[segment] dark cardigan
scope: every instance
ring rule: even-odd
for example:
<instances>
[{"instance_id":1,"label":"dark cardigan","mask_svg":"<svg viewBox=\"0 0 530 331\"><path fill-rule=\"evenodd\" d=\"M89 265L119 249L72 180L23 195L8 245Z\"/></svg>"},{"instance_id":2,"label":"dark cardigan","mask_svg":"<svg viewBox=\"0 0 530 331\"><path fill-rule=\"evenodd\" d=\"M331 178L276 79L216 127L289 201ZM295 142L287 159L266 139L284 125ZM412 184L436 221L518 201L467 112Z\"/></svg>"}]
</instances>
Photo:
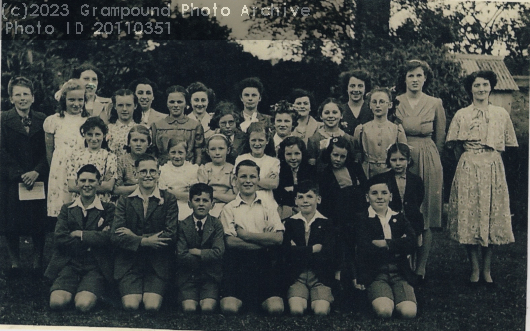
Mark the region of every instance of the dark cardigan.
<instances>
[{"instance_id":1,"label":"dark cardigan","mask_svg":"<svg viewBox=\"0 0 530 331\"><path fill-rule=\"evenodd\" d=\"M296 189L294 184L294 180L290 166L285 162L281 162L280 164L279 183L278 188L273 190L274 197L279 206L295 206L295 193ZM314 166L312 166L307 163L302 162L299 167L297 175L298 183L299 183L305 180L314 179L316 174ZM295 188L291 191L285 191L286 186Z\"/></svg>"}]
</instances>

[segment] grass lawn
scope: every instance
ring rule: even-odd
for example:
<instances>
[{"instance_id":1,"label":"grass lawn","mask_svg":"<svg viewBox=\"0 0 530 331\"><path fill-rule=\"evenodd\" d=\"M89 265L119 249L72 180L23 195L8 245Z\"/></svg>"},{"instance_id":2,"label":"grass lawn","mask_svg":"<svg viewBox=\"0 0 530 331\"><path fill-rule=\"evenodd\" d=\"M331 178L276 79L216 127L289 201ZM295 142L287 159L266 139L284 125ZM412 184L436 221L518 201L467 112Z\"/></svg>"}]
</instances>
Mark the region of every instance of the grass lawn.
<instances>
[{"instance_id":1,"label":"grass lawn","mask_svg":"<svg viewBox=\"0 0 530 331\"><path fill-rule=\"evenodd\" d=\"M357 299L354 308L336 307L329 317L320 318L310 315L299 318L289 316L271 317L259 314L249 313L238 316L208 315L185 315L177 309L175 299L168 296L161 311L153 315L142 311L133 313L122 311L116 298L99 304L94 312L87 314L78 313L73 309L62 312L53 312L48 308L49 282L26 274L14 279L6 279L2 273L0 279L0 330L4 324L144 328L223 330L493 330L524 330L525 326L527 270L527 234L525 230L516 230L516 243L495 248L493 262L493 276L498 288L491 290L483 287L475 289L468 288L465 284L469 272L464 249L447 238L446 232L435 232L433 248L428 269L428 282L416 291L419 309L417 318L413 320L390 319L385 321L373 318L367 302ZM0 241L0 266L6 267L7 257L5 242ZM23 241L23 260L29 265L30 244ZM49 234L47 249L47 258L52 238Z\"/></svg>"}]
</instances>

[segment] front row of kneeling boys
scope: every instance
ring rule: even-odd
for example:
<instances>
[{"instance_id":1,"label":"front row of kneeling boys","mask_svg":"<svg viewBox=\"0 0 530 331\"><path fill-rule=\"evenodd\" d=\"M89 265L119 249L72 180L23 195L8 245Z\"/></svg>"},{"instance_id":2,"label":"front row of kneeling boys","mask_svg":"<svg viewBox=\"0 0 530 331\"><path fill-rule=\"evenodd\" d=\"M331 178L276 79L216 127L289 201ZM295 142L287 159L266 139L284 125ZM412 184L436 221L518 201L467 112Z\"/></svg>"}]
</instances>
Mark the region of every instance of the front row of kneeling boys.
<instances>
[{"instance_id":1,"label":"front row of kneeling boys","mask_svg":"<svg viewBox=\"0 0 530 331\"><path fill-rule=\"evenodd\" d=\"M108 282L117 281L124 309L136 310L143 303L145 310L159 310L169 282L176 249L178 300L185 312L211 312L215 310L220 296L220 308L223 313L237 313L243 309L262 308L272 314L284 313L283 296L287 298L291 314L302 315L309 308L317 315L327 315L334 300L331 288L340 265L344 262L353 270L353 281L358 288L365 288L376 315L389 318L395 309L402 317L411 318L416 315L416 298L411 284L414 278L407 257L415 248L414 231L404 216L388 208L391 195L387 184L380 180L370 180L366 197L370 207L354 222L349 222L351 236L338 234L332 222L316 210L320 200L318 185L311 181L304 181L297 186L296 204L300 212L282 222L275 206L258 191L259 167L249 159L238 164L235 170L235 181L240 194L223 208L219 221L208 214L213 204L213 188L201 183L193 185L189 192L189 205L194 213L179 223L176 196L158 188L159 169L154 157L144 155L135 162L138 187L131 195L120 197L116 205L101 202L96 194L100 180L100 174L94 165L85 165L77 172L77 184L80 194L73 202L63 206L56 225L54 254L45 275L54 280L50 296L50 308L55 309L67 307L74 297L76 309L89 312L103 293ZM355 240L357 252L340 253L342 245L336 239ZM343 262L339 256L349 256Z\"/></svg>"}]
</instances>

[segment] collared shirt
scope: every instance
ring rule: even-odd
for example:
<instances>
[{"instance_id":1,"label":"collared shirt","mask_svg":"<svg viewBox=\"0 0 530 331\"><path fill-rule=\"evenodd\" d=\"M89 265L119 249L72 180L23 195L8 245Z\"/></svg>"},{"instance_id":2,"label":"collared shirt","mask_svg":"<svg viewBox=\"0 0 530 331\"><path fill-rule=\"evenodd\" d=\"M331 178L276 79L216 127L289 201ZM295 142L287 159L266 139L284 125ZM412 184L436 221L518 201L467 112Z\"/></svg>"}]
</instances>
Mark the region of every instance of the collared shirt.
<instances>
[{"instance_id":1,"label":"collared shirt","mask_svg":"<svg viewBox=\"0 0 530 331\"><path fill-rule=\"evenodd\" d=\"M247 115L244 111L242 112L244 120L240 125L241 130L246 133L247 130L250 124L255 122L259 122L258 117L257 119L258 112L256 111L251 115Z\"/></svg>"},{"instance_id":2,"label":"collared shirt","mask_svg":"<svg viewBox=\"0 0 530 331\"><path fill-rule=\"evenodd\" d=\"M406 173L401 174L403 175L396 175L395 177L401 199L403 200L405 192L406 182Z\"/></svg>"},{"instance_id":3,"label":"collared shirt","mask_svg":"<svg viewBox=\"0 0 530 331\"><path fill-rule=\"evenodd\" d=\"M384 234L384 238L385 240L392 239L392 235L391 230L389 223L392 216L399 214L388 207L386 214L386 217L383 219L376 213L374 209L370 206L369 208L368 206L368 216L371 218L377 217L379 220L383 229Z\"/></svg>"},{"instance_id":4,"label":"collared shirt","mask_svg":"<svg viewBox=\"0 0 530 331\"><path fill-rule=\"evenodd\" d=\"M273 140L276 151L278 151L279 145L286 137L285 138L281 138L276 132L273 137Z\"/></svg>"},{"instance_id":5,"label":"collared shirt","mask_svg":"<svg viewBox=\"0 0 530 331\"><path fill-rule=\"evenodd\" d=\"M85 208L79 195L74 201L68 208L72 208L77 207L81 208L82 211L85 218L87 216L88 210L93 209L97 209L101 211L105 210L104 209L101 202L100 198L96 195L93 201L89 206Z\"/></svg>"},{"instance_id":6,"label":"collared shirt","mask_svg":"<svg viewBox=\"0 0 530 331\"><path fill-rule=\"evenodd\" d=\"M305 238L306 244L307 246L310 234L310 228L312 224L315 220L319 218L324 219L328 219L324 216L317 210L312 218L308 221L306 219L302 214L301 212L298 213L290 217L293 219L299 219L304 221L305 231Z\"/></svg>"},{"instance_id":7,"label":"collared shirt","mask_svg":"<svg viewBox=\"0 0 530 331\"><path fill-rule=\"evenodd\" d=\"M149 117L152 112L153 109L151 108L144 112L142 112L142 117L141 121L144 125L148 126L149 121Z\"/></svg>"},{"instance_id":8,"label":"collared shirt","mask_svg":"<svg viewBox=\"0 0 530 331\"><path fill-rule=\"evenodd\" d=\"M141 192L139 187L132 193L127 197L138 197L143 200L141 201L143 202L144 218L145 218L147 214L147 209L149 204L149 200L152 196L153 197L159 200L159 201L162 200L161 193L160 195L160 190L157 185L151 194L145 199Z\"/></svg>"},{"instance_id":9,"label":"collared shirt","mask_svg":"<svg viewBox=\"0 0 530 331\"><path fill-rule=\"evenodd\" d=\"M195 228L198 232L199 230L199 228L197 222L200 221L202 222L202 225L201 230L204 230L204 226L207 219L207 216L202 219L200 219L196 218L193 214L193 219L195 224Z\"/></svg>"},{"instance_id":10,"label":"collared shirt","mask_svg":"<svg viewBox=\"0 0 530 331\"><path fill-rule=\"evenodd\" d=\"M233 201L226 204L221 212L220 219L223 225L224 229L226 235L237 236L236 226L240 227L252 233L261 233L283 231L285 230L278 213L277 206L271 203L264 192L258 191L254 200L249 204L242 199L239 193Z\"/></svg>"}]
</instances>

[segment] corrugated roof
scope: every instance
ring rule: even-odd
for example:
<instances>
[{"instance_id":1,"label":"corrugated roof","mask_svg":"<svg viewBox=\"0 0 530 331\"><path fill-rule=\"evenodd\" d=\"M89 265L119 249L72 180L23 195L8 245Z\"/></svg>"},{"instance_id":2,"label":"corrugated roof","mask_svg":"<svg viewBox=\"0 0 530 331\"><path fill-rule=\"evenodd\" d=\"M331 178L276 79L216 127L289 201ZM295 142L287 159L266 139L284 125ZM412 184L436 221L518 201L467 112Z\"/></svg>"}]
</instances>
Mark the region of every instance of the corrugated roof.
<instances>
[{"instance_id":1,"label":"corrugated roof","mask_svg":"<svg viewBox=\"0 0 530 331\"><path fill-rule=\"evenodd\" d=\"M494 90L515 91L519 90L518 86L509 71L504 62L504 57L499 56L483 55L454 54L455 60L460 63L466 75L478 70L490 70L496 73L498 82Z\"/></svg>"}]
</instances>

